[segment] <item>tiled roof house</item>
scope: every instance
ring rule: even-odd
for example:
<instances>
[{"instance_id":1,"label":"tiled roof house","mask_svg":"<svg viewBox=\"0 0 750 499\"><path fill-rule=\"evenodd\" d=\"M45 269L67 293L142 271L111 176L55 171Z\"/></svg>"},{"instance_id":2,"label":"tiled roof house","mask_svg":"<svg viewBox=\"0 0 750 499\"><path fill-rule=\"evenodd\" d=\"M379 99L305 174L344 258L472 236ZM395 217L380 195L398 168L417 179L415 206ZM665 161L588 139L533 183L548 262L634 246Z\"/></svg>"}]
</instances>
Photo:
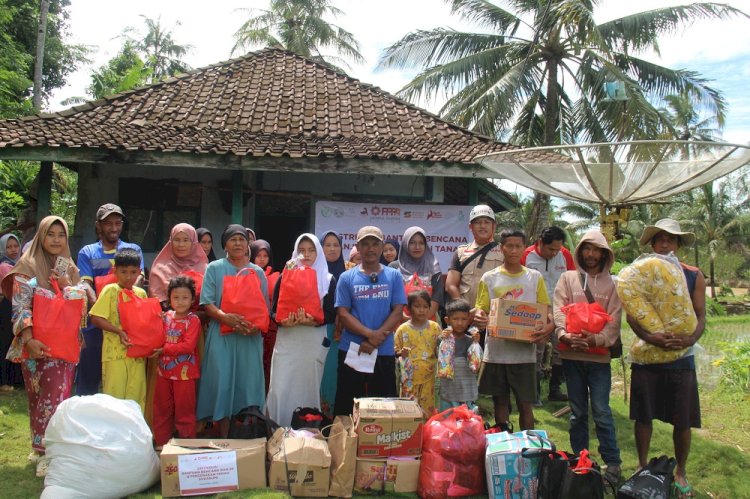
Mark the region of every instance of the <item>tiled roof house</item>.
<instances>
[{"instance_id":1,"label":"tiled roof house","mask_svg":"<svg viewBox=\"0 0 750 499\"><path fill-rule=\"evenodd\" d=\"M456 126L381 90L284 50L268 49L203 68L158 83L50 114L0 121L0 158L58 162L79 172L78 227L88 226L99 203L117 200L128 213L128 239L141 242L147 251L156 249L164 241L173 222L185 221L218 229L232 219L256 226L269 239L286 247L286 235L274 241L272 232L281 224L295 234L311 228L312 201L323 200L464 204L485 201L502 210L512 206L512 200L481 177L492 176L472 158L512 147ZM78 239L91 240L95 235L77 231Z\"/></svg>"}]
</instances>

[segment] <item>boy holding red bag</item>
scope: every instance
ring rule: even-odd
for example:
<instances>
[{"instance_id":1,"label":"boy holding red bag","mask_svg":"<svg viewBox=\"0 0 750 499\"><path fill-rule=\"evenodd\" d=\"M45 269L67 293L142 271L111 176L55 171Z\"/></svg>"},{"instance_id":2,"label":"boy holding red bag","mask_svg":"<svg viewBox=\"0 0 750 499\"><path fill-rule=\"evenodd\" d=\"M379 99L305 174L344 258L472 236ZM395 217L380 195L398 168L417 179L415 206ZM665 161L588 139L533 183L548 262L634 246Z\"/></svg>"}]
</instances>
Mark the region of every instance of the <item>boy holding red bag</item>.
<instances>
[{"instance_id":1,"label":"boy holding red bag","mask_svg":"<svg viewBox=\"0 0 750 499\"><path fill-rule=\"evenodd\" d=\"M115 255L114 266L117 283L105 286L89 313L92 325L103 330L104 335L102 350L102 392L117 398L134 400L145 410L146 385L145 357L133 358L127 356L128 347L132 345L126 332L121 328L121 319L118 308L118 298L123 290L131 290L139 298L148 298L145 290L134 285L141 274L140 266L141 260L137 252L131 249L124 249Z\"/></svg>"}]
</instances>

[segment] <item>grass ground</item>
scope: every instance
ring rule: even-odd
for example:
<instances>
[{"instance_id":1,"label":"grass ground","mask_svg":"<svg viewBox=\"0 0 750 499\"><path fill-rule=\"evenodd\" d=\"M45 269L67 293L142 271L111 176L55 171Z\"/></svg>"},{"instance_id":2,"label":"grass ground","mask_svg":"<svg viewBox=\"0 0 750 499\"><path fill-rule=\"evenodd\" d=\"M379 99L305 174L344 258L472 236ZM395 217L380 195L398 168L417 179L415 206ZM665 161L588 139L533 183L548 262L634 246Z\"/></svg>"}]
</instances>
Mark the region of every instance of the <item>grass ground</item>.
<instances>
[{"instance_id":1,"label":"grass ground","mask_svg":"<svg viewBox=\"0 0 750 499\"><path fill-rule=\"evenodd\" d=\"M693 432L693 444L688 466L688 475L698 497L716 499L735 499L750 498L750 394L724 389L719 384L720 373L713 365L713 361L721 357L723 344L741 341L750 341L750 316L735 316L709 319L709 327L701 342L703 350L699 354L700 373L703 428ZM16 498L39 497L44 482L34 476L34 466L26 461L29 451L28 422L25 394L17 391L11 394L0 394L0 497ZM624 378L618 360L613 365L613 388L611 401L618 433L617 438L621 451L624 475L634 472L636 456L631 422L628 418L628 405L623 399ZM565 405L560 403L548 403L542 408L535 410L538 427L547 430L553 441L561 448L568 448L567 417L555 418L551 414ZM671 426L656 421L650 455L672 454ZM245 498L274 499L286 497L286 494L265 490L254 490L216 496L223 498ZM158 485L134 498L161 498ZM489 414L491 404L490 400L482 400L479 405ZM624 329L625 345L629 345L632 332ZM592 431L592 448L597 444Z\"/></svg>"}]
</instances>

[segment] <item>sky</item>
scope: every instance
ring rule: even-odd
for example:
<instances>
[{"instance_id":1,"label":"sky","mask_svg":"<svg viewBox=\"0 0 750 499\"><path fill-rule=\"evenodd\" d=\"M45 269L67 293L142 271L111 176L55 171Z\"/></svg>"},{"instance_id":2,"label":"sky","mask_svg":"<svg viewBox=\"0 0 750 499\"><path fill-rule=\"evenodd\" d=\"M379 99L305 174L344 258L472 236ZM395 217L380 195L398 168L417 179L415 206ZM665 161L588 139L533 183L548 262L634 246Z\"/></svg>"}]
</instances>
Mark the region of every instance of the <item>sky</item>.
<instances>
[{"instance_id":1,"label":"sky","mask_svg":"<svg viewBox=\"0 0 750 499\"><path fill-rule=\"evenodd\" d=\"M250 15L249 9L267 8L268 0L215 0L208 2L189 0L129 0L125 2L112 2L99 0L70 0L70 42L90 46L92 63L71 75L67 86L55 92L49 104L50 110L57 111L66 108L59 103L70 96L84 96L91 72L116 55L123 41L118 37L127 26L143 30L142 15L152 18L161 18L163 25L172 30L174 40L181 44L190 44L194 49L183 59L195 69L232 58L233 34ZM729 104L729 113L723 136L725 141L743 144L750 143L750 84L750 18L736 18L729 21L701 21L671 36L665 36L660 43L660 54L644 54L645 58L671 68L683 68L698 71L723 93ZM334 0L334 4L345 13L332 21L352 33L359 42L366 64L352 65L350 75L394 94L417 74L414 70L376 70L382 50L413 30L441 27L476 31L475 27L451 15L445 0ZM668 0L600 0L596 12L599 22L658 7L688 3ZM729 0L723 2L750 12L750 0ZM422 107L436 113L440 105L435 102L422 102Z\"/></svg>"}]
</instances>

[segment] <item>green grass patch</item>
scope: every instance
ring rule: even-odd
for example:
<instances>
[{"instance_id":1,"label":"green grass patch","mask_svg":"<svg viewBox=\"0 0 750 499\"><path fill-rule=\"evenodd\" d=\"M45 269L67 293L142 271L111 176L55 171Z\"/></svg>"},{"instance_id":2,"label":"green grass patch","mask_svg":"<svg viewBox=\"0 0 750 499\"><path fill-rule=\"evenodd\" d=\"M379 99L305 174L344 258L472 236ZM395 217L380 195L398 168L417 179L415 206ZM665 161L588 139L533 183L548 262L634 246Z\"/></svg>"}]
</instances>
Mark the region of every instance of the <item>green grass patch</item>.
<instances>
[{"instance_id":1,"label":"green grass patch","mask_svg":"<svg viewBox=\"0 0 750 499\"><path fill-rule=\"evenodd\" d=\"M716 499L735 499L750 498L750 406L750 394L741 390L727 388L711 380L722 376L721 367L714 361L734 351L738 343L750 341L750 316L709 317L707 330L700 342L703 350L697 356L701 396L703 428L693 431L692 449L688 463L688 476L696 492L696 497ZM39 497L43 489L43 480L34 476L35 467L26 460L29 453L29 428L25 392L16 391L9 394L0 394L0 482L2 486L1 497L25 498ZM614 361L611 403L617 429L617 440L620 447L625 477L634 472L637 461L633 433L633 423L628 419L629 408L623 398L625 382L629 383L629 369L623 377L619 361ZM559 448L569 450L568 417L555 418L552 413L563 407L564 403L545 403L544 407L534 409L537 427L546 430ZM673 454L672 426L656 421L649 455ZM266 489L222 494L213 497L222 498L280 499L288 495ZM484 398L478 402L483 413L492 423L492 401ZM159 484L132 498L161 498ZM625 325L622 330L626 349L633 341L632 331ZM591 439L592 455L598 460L597 443L592 424ZM517 412L511 416L512 423L518 428ZM392 497L416 497L409 494L399 494ZM546 385L542 392L546 396Z\"/></svg>"}]
</instances>

